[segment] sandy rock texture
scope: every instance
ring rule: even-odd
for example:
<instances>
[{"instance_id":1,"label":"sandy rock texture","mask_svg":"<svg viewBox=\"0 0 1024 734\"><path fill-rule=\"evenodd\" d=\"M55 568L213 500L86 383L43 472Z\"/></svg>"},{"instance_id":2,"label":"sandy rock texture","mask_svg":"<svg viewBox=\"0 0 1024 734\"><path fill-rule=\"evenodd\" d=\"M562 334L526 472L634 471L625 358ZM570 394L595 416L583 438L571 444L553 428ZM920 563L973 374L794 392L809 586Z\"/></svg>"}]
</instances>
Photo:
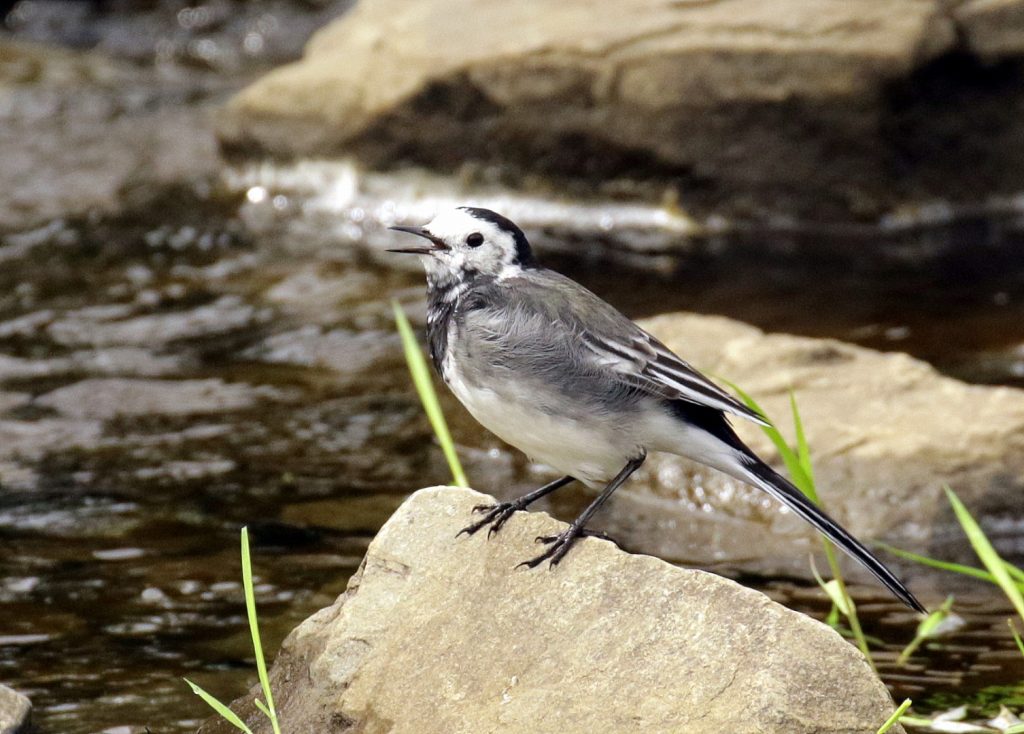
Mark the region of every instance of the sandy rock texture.
<instances>
[{"instance_id":1,"label":"sandy rock texture","mask_svg":"<svg viewBox=\"0 0 1024 734\"><path fill-rule=\"evenodd\" d=\"M30 722L31 704L28 698L6 686L0 685L0 734L18 734L22 732L27 732Z\"/></svg>"},{"instance_id":2,"label":"sandy rock texture","mask_svg":"<svg viewBox=\"0 0 1024 734\"><path fill-rule=\"evenodd\" d=\"M286 640L271 673L283 731L392 733L565 732L597 731L790 734L870 731L890 714L893 702L859 653L831 629L735 583L704 572L679 569L651 557L626 554L607 541L586 539L555 572L514 570L515 563L536 552L533 537L558 531L562 525L540 513L516 515L496 539L453 537L469 520L472 506L490 499L473 491L444 487L418 491L398 509L371 544L360 571L337 602L306 620ZM257 733L269 731L246 697L234 704ZM228 732L228 724L209 721L201 733Z\"/></svg>"},{"instance_id":3,"label":"sandy rock texture","mask_svg":"<svg viewBox=\"0 0 1024 734\"><path fill-rule=\"evenodd\" d=\"M1011 143L1024 134L1021 17L1023 0L979 0L953 5L935 0L910 0L896 4L882 0L790 0L768 4L754 0L629 0L595 9L588 1L368 0L312 37L303 60L272 72L239 94L220 117L220 138L229 148L288 156L350 153L374 166L412 161L447 170L471 160L598 181L614 175L680 184L686 204L751 213L784 210L812 218L873 216L899 203L933 197L976 199L979 192L1018 191L1024 151Z\"/></svg>"},{"instance_id":4,"label":"sandy rock texture","mask_svg":"<svg viewBox=\"0 0 1024 734\"><path fill-rule=\"evenodd\" d=\"M645 327L701 370L733 381L754 396L792 441L794 435L789 404L789 390L795 391L815 463L817 484L825 507L855 534L949 557L973 558L943 496L942 485L948 482L990 529L1017 516L1024 484L1024 392L1011 388L969 385L940 375L930 366L901 353L883 353L836 341L774 334L725 318L671 313L644 321ZM593 521L629 548L670 559L769 573L809 574L807 553L820 547L812 530L758 490L677 457L657 455L648 460L639 479L614 496L609 510L599 513ZM762 456L780 466L776 451L757 426L735 419L736 430Z\"/></svg>"}]
</instances>

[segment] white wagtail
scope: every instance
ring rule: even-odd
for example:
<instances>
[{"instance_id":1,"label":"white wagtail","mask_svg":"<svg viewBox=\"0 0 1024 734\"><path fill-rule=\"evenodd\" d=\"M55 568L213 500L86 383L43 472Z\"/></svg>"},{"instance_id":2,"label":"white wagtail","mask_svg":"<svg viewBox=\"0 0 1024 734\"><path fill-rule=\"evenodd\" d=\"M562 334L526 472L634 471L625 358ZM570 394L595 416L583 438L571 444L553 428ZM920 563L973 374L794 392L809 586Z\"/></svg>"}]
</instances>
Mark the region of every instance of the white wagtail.
<instances>
[{"instance_id":1,"label":"white wagtail","mask_svg":"<svg viewBox=\"0 0 1024 734\"><path fill-rule=\"evenodd\" d=\"M421 255L428 281L427 333L432 361L453 393L482 425L532 458L566 475L512 502L476 507L485 516L462 531L470 535L489 525L489 535L497 532L516 511L576 479L591 487L604 486L597 498L560 535L537 539L549 545L545 552L523 564L533 568L547 559L555 566L582 534L588 520L644 461L651 450L681 455L731 475L775 497L863 565L902 601L919 612L926 611L900 580L863 545L754 454L736 435L726 417L730 415L766 424L762 417L712 383L620 312L577 283L538 264L522 231L510 220L488 209L462 207L441 213L424 227L392 227L428 240L426 245L390 251Z\"/></svg>"}]
</instances>

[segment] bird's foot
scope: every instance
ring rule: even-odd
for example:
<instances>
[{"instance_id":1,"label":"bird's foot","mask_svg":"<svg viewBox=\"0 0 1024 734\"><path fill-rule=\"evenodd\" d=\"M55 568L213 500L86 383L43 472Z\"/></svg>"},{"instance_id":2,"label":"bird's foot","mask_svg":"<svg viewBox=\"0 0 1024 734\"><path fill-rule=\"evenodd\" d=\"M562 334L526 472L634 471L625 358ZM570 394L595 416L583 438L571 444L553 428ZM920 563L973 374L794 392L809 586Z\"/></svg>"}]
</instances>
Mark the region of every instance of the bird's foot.
<instances>
[{"instance_id":1,"label":"bird's foot","mask_svg":"<svg viewBox=\"0 0 1024 734\"><path fill-rule=\"evenodd\" d=\"M589 530L571 525L560 534L548 536L538 536L534 541L549 546L543 553L536 557L518 564L516 568L523 566L530 568L535 568L548 559L551 567L556 566L568 552L572 545L579 539L585 537L595 537L613 542L618 545L614 539L602 532Z\"/></svg>"},{"instance_id":2,"label":"bird's foot","mask_svg":"<svg viewBox=\"0 0 1024 734\"><path fill-rule=\"evenodd\" d=\"M516 512L525 508L517 501L492 504L486 504L476 505L473 509L473 513L485 513L482 519L467 526L458 532L456 538L463 534L472 535L488 525L488 538L500 531L503 526Z\"/></svg>"}]
</instances>

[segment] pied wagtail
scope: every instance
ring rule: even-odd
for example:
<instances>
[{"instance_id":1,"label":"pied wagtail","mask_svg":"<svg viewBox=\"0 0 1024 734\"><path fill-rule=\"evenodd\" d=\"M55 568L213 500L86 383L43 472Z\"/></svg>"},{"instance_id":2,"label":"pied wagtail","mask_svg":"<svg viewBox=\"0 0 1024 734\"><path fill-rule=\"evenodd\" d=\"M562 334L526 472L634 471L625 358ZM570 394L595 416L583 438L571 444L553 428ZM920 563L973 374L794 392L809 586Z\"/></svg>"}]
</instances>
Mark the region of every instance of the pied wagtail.
<instances>
[{"instance_id":1,"label":"pied wagtail","mask_svg":"<svg viewBox=\"0 0 1024 734\"><path fill-rule=\"evenodd\" d=\"M488 209L462 207L441 213L424 227L391 227L426 239L422 246L390 250L420 255L428 280L427 333L431 360L453 393L482 425L532 458L566 475L512 502L476 507L485 516L462 531L470 535L487 526L492 535L518 510L576 479L591 487L604 486L597 498L560 535L537 539L549 546L545 552L521 565L535 567L547 559L555 566L584 532L587 521L642 464L650 451L672 452L719 470L774 496L864 566L905 604L922 613L926 610L900 580L862 544L753 453L732 430L727 416L736 416L764 425L766 420L718 387L621 313L582 286L536 262L524 233L510 220Z\"/></svg>"}]
</instances>

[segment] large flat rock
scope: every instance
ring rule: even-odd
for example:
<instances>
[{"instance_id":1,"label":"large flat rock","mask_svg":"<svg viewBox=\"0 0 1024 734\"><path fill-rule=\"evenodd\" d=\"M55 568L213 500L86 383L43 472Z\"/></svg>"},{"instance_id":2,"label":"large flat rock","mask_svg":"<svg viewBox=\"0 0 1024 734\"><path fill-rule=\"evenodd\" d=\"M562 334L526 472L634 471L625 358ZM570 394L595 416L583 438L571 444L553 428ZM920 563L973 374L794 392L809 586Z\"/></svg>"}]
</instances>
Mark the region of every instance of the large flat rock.
<instances>
[{"instance_id":1,"label":"large flat rock","mask_svg":"<svg viewBox=\"0 0 1024 734\"><path fill-rule=\"evenodd\" d=\"M976 0L953 12L940 0L857 0L712 1L628 0L594 9L588 0L503 2L499 0L365 0L312 38L303 60L274 71L238 95L220 117L220 138L233 149L266 151L285 156L347 153L376 166L412 161L448 170L466 161L483 161L597 181L621 175L681 183L686 204L745 210L796 210L811 217L873 214L913 197L954 196L973 200L980 190L1018 191L1021 158L1011 142L1022 134L1020 72L1012 62L995 71L983 64L1021 57L1021 43L1011 21L1020 16L1023 0Z\"/></svg>"},{"instance_id":2,"label":"large flat rock","mask_svg":"<svg viewBox=\"0 0 1024 734\"><path fill-rule=\"evenodd\" d=\"M448 734L491 732L595 732L815 734L873 732L893 709L889 696L858 651L829 628L733 582L705 572L680 569L652 557L626 554L607 541L586 539L554 571L514 569L515 564L538 551L533 538L565 527L543 514L518 514L495 539L454 537L471 518L471 507L490 498L467 489L433 488L415 493L396 511L371 544L360 570L339 599L304 622L287 638L270 673L283 731ZM257 734L271 731L247 695L234 705ZM228 724L211 720L199 730L204 734L233 731Z\"/></svg>"}]
</instances>

